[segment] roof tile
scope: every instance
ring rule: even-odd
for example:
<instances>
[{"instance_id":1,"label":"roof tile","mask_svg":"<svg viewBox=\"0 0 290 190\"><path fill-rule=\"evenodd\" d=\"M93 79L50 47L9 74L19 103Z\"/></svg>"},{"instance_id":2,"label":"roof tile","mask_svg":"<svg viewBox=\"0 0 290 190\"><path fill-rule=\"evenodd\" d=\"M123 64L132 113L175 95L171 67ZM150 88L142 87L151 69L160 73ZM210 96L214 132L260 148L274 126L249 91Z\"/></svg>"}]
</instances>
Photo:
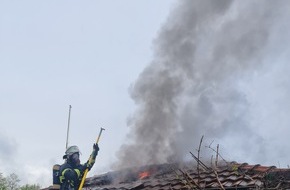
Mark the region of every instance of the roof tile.
<instances>
[{"instance_id":1,"label":"roof tile","mask_svg":"<svg viewBox=\"0 0 290 190\"><path fill-rule=\"evenodd\" d=\"M102 175L96 176L86 179L85 186L86 187L92 190L160 190L172 190L187 189L190 187L199 187L205 189L220 189L221 185L227 188L252 188L265 186L274 188L282 184L279 184L280 180L284 179L283 187L290 188L290 169L281 169L274 166L262 166L258 164L252 165L245 163L240 164L235 162L232 162L216 168L210 168L206 171L201 170L197 172L197 167L185 166L180 167L176 164L172 166L169 164L149 166L151 175L143 179L138 179L139 172L143 172L146 171L146 166L139 170L138 169L122 171L111 172Z\"/></svg>"}]
</instances>

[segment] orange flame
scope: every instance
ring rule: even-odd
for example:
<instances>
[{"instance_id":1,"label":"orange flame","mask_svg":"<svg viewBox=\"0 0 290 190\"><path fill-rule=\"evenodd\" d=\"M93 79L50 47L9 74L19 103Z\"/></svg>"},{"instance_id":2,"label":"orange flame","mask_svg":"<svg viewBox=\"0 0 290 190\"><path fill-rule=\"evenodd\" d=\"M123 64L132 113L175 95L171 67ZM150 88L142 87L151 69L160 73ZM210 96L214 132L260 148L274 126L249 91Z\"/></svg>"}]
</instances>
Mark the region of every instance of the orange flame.
<instances>
[{"instance_id":1,"label":"orange flame","mask_svg":"<svg viewBox=\"0 0 290 190\"><path fill-rule=\"evenodd\" d=\"M144 171L144 172L139 173L139 179L143 179L150 176L150 173L148 171Z\"/></svg>"}]
</instances>

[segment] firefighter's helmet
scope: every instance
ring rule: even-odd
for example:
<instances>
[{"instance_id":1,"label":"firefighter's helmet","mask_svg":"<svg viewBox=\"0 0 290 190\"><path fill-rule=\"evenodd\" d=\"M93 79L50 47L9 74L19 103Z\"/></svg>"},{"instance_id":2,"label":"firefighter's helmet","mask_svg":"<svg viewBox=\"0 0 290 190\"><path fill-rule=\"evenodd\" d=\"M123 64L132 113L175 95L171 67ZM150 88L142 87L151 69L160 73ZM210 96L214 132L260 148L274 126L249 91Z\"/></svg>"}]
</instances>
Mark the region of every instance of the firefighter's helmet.
<instances>
[{"instance_id":1,"label":"firefighter's helmet","mask_svg":"<svg viewBox=\"0 0 290 190\"><path fill-rule=\"evenodd\" d=\"M68 147L66 151L65 150L65 155L63 157L64 159L69 157L75 153L80 153L80 151L78 147L74 145L75 146L72 146Z\"/></svg>"}]
</instances>

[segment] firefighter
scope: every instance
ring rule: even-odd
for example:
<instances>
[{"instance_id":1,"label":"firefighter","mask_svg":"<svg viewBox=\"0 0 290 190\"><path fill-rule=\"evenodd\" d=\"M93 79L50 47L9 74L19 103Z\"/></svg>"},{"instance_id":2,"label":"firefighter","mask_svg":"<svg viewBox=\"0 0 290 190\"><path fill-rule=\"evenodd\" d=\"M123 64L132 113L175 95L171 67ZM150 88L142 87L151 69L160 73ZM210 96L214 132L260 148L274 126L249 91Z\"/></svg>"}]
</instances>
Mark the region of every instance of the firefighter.
<instances>
[{"instance_id":1,"label":"firefighter","mask_svg":"<svg viewBox=\"0 0 290 190\"><path fill-rule=\"evenodd\" d=\"M65 163L60 166L60 174L59 178L60 186L60 190L78 190L81 181L85 170L87 169L90 170L93 166L95 162L95 159L98 153L99 149L98 145L97 143L93 145L93 150L91 154L90 159L84 164L80 164L80 151L78 147L76 146L72 146L68 147L63 158L64 160L65 158Z\"/></svg>"}]
</instances>

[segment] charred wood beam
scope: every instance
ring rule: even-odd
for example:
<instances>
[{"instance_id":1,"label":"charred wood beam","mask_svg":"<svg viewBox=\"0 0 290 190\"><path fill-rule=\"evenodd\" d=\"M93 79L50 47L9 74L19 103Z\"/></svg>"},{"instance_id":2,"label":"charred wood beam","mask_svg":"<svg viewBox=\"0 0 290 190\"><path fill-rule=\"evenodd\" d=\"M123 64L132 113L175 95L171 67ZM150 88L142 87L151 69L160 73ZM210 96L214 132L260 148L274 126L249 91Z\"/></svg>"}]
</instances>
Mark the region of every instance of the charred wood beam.
<instances>
[{"instance_id":1,"label":"charred wood beam","mask_svg":"<svg viewBox=\"0 0 290 190\"><path fill-rule=\"evenodd\" d=\"M191 151L190 153L191 155L197 162L199 164L207 171L211 170L210 169L210 168L205 165L199 158L198 160L198 156L197 158Z\"/></svg>"}]
</instances>

